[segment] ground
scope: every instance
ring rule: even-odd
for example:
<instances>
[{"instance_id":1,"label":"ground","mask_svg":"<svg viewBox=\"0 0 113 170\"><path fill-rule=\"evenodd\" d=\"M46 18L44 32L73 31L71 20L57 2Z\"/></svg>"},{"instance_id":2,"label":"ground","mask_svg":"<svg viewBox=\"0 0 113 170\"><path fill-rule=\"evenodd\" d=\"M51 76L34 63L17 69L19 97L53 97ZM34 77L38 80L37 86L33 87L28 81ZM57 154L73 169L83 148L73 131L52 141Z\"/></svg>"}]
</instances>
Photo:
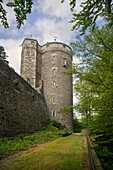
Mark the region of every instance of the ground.
<instances>
[{"instance_id":1,"label":"ground","mask_svg":"<svg viewBox=\"0 0 113 170\"><path fill-rule=\"evenodd\" d=\"M41 145L40 145L25 152L22 153L24 154L20 156L1 165L0 168L2 170L7 170L5 169L12 170L16 170L21 169L30 170L34 169L39 170L76 170L86 170L90 169L89 164L88 156L88 152L86 138L83 134L72 134L72 135L62 138L60 138L52 142Z\"/></svg>"}]
</instances>

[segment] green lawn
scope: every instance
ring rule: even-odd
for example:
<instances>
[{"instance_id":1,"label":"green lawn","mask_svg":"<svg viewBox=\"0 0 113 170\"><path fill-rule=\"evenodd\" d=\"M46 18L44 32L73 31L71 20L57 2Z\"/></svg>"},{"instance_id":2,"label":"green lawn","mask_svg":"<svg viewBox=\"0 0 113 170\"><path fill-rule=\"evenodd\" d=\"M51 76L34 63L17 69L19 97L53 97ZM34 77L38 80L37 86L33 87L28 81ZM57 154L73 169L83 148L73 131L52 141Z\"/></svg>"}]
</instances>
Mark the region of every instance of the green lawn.
<instances>
[{"instance_id":1,"label":"green lawn","mask_svg":"<svg viewBox=\"0 0 113 170\"><path fill-rule=\"evenodd\" d=\"M62 136L62 135L66 133L71 133L69 132L65 129L64 130L60 130L57 128L53 126L53 122L48 122L48 124L44 127L43 128L41 131L37 131L32 133L26 134L21 134L15 137L4 138L0 138L0 159L4 158L5 157L24 150L27 150L36 146L39 144L40 144L53 141L57 139Z\"/></svg>"},{"instance_id":2,"label":"green lawn","mask_svg":"<svg viewBox=\"0 0 113 170\"><path fill-rule=\"evenodd\" d=\"M84 165L86 161L86 159L88 158L84 157L84 153L86 150L87 149L84 145L85 136L83 135L79 135L73 134L67 137L57 139L51 143L48 144L43 147L36 149L35 150L30 152L7 163L1 166L0 167L1 170L18 170L22 169L27 170L69 170L82 170L84 169Z\"/></svg>"}]
</instances>

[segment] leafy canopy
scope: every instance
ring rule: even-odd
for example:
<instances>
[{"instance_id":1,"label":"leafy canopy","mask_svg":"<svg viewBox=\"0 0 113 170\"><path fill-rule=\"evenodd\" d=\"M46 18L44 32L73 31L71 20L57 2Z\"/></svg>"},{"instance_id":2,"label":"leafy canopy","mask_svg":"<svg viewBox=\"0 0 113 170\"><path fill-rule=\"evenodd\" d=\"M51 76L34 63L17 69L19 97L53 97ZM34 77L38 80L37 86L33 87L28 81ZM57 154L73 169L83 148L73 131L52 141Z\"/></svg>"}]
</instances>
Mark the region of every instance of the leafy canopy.
<instances>
[{"instance_id":1,"label":"leafy canopy","mask_svg":"<svg viewBox=\"0 0 113 170\"><path fill-rule=\"evenodd\" d=\"M82 60L82 62L74 65L73 73L74 73L76 78L80 78L76 82L74 86L76 91L79 96L79 99L81 99L83 104L84 97L85 99L85 106L90 106L86 103L89 99L89 103L92 103L92 107L93 111L96 110L96 112L100 109L105 109L105 105L107 110L113 108L112 102L113 102L112 98L113 88L113 71L112 73L113 67L113 32L112 27L107 26L103 26L103 28L101 29L95 28L95 30L90 30L90 31L89 35L84 35L83 39L78 36L76 42L72 43L72 45L76 55Z\"/></svg>"},{"instance_id":2,"label":"leafy canopy","mask_svg":"<svg viewBox=\"0 0 113 170\"><path fill-rule=\"evenodd\" d=\"M24 20L27 20L27 16L28 12L30 15L31 11L33 2L33 0L12 0L12 2L10 2L6 3L7 6L13 8L14 8L15 16L16 16L17 28L20 29L21 25L24 24ZM4 27L5 28L9 28L9 25L7 19L7 12L3 6L3 0L0 0L0 18L1 22Z\"/></svg>"},{"instance_id":3,"label":"leafy canopy","mask_svg":"<svg viewBox=\"0 0 113 170\"><path fill-rule=\"evenodd\" d=\"M70 0L70 4L71 10L73 13L73 19L70 21L75 23L73 27L73 30L76 29L80 28L81 33L84 34L86 29L89 27L89 26L94 28L96 24L96 22L98 17L102 17L106 19L106 20L110 22L109 23L111 26L113 23L113 1L111 0L86 0L82 2L81 3L80 8L81 6L81 11L78 13L76 13L75 8L76 4L76 0ZM64 0L60 1L62 2L66 1Z\"/></svg>"},{"instance_id":4,"label":"leafy canopy","mask_svg":"<svg viewBox=\"0 0 113 170\"><path fill-rule=\"evenodd\" d=\"M113 169L112 158L113 160L113 26L109 27L109 25L104 25L101 29L96 27L92 30L91 28L88 34L81 37L79 36L76 37L76 41L72 43L73 49L76 55L80 58L80 62L74 65L72 71L75 76L76 80L74 87L77 96L80 101L75 105L75 109L80 113L86 118L86 124L92 134L92 140L93 138L95 148L101 160L101 162L105 169Z\"/></svg>"}]
</instances>

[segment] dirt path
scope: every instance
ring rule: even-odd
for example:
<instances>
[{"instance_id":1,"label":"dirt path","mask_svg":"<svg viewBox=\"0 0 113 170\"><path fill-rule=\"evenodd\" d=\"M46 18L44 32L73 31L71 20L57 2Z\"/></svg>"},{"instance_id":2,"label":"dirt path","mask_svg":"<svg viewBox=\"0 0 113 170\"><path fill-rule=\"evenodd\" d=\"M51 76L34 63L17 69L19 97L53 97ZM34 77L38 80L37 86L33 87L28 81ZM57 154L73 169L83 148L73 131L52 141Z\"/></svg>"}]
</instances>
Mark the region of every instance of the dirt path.
<instances>
[{"instance_id":1,"label":"dirt path","mask_svg":"<svg viewBox=\"0 0 113 170\"><path fill-rule=\"evenodd\" d=\"M37 146L24 151L17 153L14 154L6 157L0 160L0 165L9 161L15 158L25 154L32 151L36 149L44 146L48 144L49 143L51 142L49 142L42 144L38 144Z\"/></svg>"}]
</instances>

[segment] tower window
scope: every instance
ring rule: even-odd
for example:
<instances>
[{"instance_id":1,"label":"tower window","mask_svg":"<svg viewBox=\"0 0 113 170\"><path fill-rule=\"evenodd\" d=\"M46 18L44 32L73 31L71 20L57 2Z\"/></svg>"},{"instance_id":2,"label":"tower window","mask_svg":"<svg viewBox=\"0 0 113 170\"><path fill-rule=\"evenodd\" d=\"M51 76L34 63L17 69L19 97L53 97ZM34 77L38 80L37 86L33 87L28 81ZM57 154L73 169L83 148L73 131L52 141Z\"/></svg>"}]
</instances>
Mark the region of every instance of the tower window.
<instances>
[{"instance_id":1,"label":"tower window","mask_svg":"<svg viewBox=\"0 0 113 170\"><path fill-rule=\"evenodd\" d=\"M53 56L53 62L55 62L55 56Z\"/></svg>"},{"instance_id":2,"label":"tower window","mask_svg":"<svg viewBox=\"0 0 113 170\"><path fill-rule=\"evenodd\" d=\"M53 98L53 103L55 103L55 98Z\"/></svg>"},{"instance_id":3,"label":"tower window","mask_svg":"<svg viewBox=\"0 0 113 170\"><path fill-rule=\"evenodd\" d=\"M52 117L56 117L56 111L52 111Z\"/></svg>"},{"instance_id":4,"label":"tower window","mask_svg":"<svg viewBox=\"0 0 113 170\"><path fill-rule=\"evenodd\" d=\"M49 48L49 44L48 45L47 43L46 48Z\"/></svg>"},{"instance_id":5,"label":"tower window","mask_svg":"<svg viewBox=\"0 0 113 170\"><path fill-rule=\"evenodd\" d=\"M63 67L66 67L67 65L67 61L65 57L63 60Z\"/></svg>"},{"instance_id":6,"label":"tower window","mask_svg":"<svg viewBox=\"0 0 113 170\"><path fill-rule=\"evenodd\" d=\"M66 46L67 45L63 44L63 48L66 48Z\"/></svg>"},{"instance_id":7,"label":"tower window","mask_svg":"<svg viewBox=\"0 0 113 170\"><path fill-rule=\"evenodd\" d=\"M57 82L53 81L53 87L55 87L56 83Z\"/></svg>"},{"instance_id":8,"label":"tower window","mask_svg":"<svg viewBox=\"0 0 113 170\"><path fill-rule=\"evenodd\" d=\"M27 82L30 83L30 80L27 76Z\"/></svg>"},{"instance_id":9,"label":"tower window","mask_svg":"<svg viewBox=\"0 0 113 170\"><path fill-rule=\"evenodd\" d=\"M53 75L55 75L55 69L53 69Z\"/></svg>"},{"instance_id":10,"label":"tower window","mask_svg":"<svg viewBox=\"0 0 113 170\"><path fill-rule=\"evenodd\" d=\"M32 46L34 43L34 41L31 41Z\"/></svg>"}]
</instances>

